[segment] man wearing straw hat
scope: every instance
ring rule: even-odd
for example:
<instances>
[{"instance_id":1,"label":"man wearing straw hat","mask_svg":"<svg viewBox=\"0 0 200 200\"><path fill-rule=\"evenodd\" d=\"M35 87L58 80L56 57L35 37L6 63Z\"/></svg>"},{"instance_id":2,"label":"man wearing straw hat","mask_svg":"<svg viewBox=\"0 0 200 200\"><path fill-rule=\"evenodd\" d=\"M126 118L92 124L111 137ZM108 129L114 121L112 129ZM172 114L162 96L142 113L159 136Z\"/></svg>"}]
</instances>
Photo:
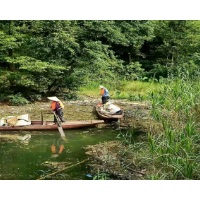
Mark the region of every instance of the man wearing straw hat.
<instances>
[{"instance_id":1,"label":"man wearing straw hat","mask_svg":"<svg viewBox=\"0 0 200 200\"><path fill-rule=\"evenodd\" d=\"M52 101L52 102L51 106L50 106L53 111L55 111L55 114L60 118L61 122L65 122L65 121L63 117L63 112L64 106L62 102L56 97L47 97L48 99ZM54 123L58 122L57 121L55 115L54 116Z\"/></svg>"}]
</instances>

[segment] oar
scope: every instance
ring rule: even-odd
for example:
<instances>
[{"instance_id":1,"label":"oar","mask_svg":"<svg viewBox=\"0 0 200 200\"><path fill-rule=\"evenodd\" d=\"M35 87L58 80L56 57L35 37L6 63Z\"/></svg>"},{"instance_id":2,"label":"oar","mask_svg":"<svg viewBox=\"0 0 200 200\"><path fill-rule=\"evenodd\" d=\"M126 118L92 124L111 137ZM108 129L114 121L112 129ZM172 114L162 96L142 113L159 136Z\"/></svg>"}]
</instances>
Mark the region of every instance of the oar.
<instances>
[{"instance_id":1,"label":"oar","mask_svg":"<svg viewBox=\"0 0 200 200\"><path fill-rule=\"evenodd\" d=\"M58 117L55 112L56 111L53 112L55 117L56 117L58 129L61 135L61 137L65 137L65 134L59 121Z\"/></svg>"}]
</instances>

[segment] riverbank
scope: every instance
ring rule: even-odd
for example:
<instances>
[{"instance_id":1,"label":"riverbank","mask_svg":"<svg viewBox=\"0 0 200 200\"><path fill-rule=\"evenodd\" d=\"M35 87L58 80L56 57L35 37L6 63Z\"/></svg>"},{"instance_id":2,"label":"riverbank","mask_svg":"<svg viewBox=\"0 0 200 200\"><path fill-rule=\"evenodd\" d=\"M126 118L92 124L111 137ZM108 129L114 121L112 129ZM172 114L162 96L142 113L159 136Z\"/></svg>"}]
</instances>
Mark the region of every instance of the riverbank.
<instances>
[{"instance_id":1,"label":"riverbank","mask_svg":"<svg viewBox=\"0 0 200 200\"><path fill-rule=\"evenodd\" d=\"M153 81L148 82L138 81L121 81L117 84L108 82L110 83L108 85L108 83L104 85L109 91L109 93L112 99L120 99L124 100L125 99L131 101L143 101L147 99L146 96L147 96L149 92L155 91L159 89L161 84ZM85 95L95 97L99 96L100 94L99 88L100 82L89 82L88 84L79 88L79 90L78 94L81 95Z\"/></svg>"},{"instance_id":2,"label":"riverbank","mask_svg":"<svg viewBox=\"0 0 200 200\"><path fill-rule=\"evenodd\" d=\"M125 114L123 119L121 120L120 124L106 124L98 125L99 131L107 129L108 131L113 130L118 130L118 137L123 141L133 133L129 133L132 130L136 130L140 133L145 133L138 136L138 140L142 141L146 140L147 136L146 132L150 130L156 124L152 123L152 119L153 120L150 116L151 104L147 101L137 101L131 102L127 100L121 100L111 99L112 102L118 105L123 109ZM64 116L65 120L88 120L99 119L93 107L98 104L101 100L98 96L98 98L95 97L82 95L81 98L83 100L71 101L62 101L65 107L64 112ZM53 120L53 114L51 114L50 105L50 101L45 102L38 102L21 106L10 106L2 104L0 106L0 118L7 116L14 116L28 113L32 121L33 120L41 120L41 113L42 111L45 120ZM126 157L122 158L123 150L128 149L125 143L120 141L120 146L115 146L119 150L118 153L119 160L116 160L118 163L116 170L115 167L116 162L112 163L112 159L107 160L107 164L105 167L102 163L102 168L96 168L100 165L98 163L104 162L104 160L100 161L100 160L91 159L87 163L91 169L91 173L95 176L98 172L98 170L102 171L106 167L107 172L111 174L114 170L114 174L117 179L140 179L144 177L139 173L134 173L130 177L126 170L126 173L120 176L118 176L124 169L124 165L121 163L127 163ZM112 158L116 152L112 152L112 148L107 149L101 148L97 145L102 145L107 148L112 144L119 144L114 142L114 140L107 143L95 144L92 148L96 148L98 153L98 148L102 149L104 154L102 158L108 157ZM128 133L121 132L120 129L126 129ZM88 155L88 150L86 150L86 154L92 158L92 154ZM111 161L111 168L107 166L109 166ZM131 151L129 156L132 154ZM131 169L132 171L135 169Z\"/></svg>"},{"instance_id":3,"label":"riverbank","mask_svg":"<svg viewBox=\"0 0 200 200\"><path fill-rule=\"evenodd\" d=\"M63 101L64 107L65 105L64 112L64 120L90 120L99 119L93 107L98 104L101 100L100 98L82 95L81 98L83 100L71 101ZM29 114L31 120L41 120L41 113L43 114L44 120L53 120L53 114L51 114L50 101L44 102L35 102L35 103L18 106L11 106L3 104L0 104L0 118L8 116L15 116L25 114ZM124 118L121 122L121 126L124 127L137 126L140 120L146 122L149 116L149 111L151 107L150 103L146 101L142 102L132 102L125 100L119 100L111 99L112 102L118 105L123 109L125 114Z\"/></svg>"}]
</instances>

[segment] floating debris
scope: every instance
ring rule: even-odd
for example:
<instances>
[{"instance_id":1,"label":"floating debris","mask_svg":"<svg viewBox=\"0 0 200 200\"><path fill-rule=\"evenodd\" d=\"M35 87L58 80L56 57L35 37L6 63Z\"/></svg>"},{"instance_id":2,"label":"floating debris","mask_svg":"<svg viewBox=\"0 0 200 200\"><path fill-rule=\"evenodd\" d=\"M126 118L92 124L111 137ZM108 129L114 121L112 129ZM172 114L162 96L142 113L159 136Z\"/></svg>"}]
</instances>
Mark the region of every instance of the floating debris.
<instances>
[{"instance_id":1,"label":"floating debris","mask_svg":"<svg viewBox=\"0 0 200 200\"><path fill-rule=\"evenodd\" d=\"M66 162L53 162L47 161L43 163L40 165L45 166L49 168L58 170L62 169L71 164L72 163Z\"/></svg>"},{"instance_id":2,"label":"floating debris","mask_svg":"<svg viewBox=\"0 0 200 200\"><path fill-rule=\"evenodd\" d=\"M100 170L104 172L107 172L112 175L118 177L118 179L136 179L134 180L140 179L145 174L142 172L134 170L136 169L127 168L125 163L120 159L122 159L121 154L126 151L127 147L120 141L112 141L108 142L102 143L95 145L89 145L85 147L86 153L88 155L92 157L93 158L88 165L92 168L91 170L91 174L96 174L98 170Z\"/></svg>"}]
</instances>

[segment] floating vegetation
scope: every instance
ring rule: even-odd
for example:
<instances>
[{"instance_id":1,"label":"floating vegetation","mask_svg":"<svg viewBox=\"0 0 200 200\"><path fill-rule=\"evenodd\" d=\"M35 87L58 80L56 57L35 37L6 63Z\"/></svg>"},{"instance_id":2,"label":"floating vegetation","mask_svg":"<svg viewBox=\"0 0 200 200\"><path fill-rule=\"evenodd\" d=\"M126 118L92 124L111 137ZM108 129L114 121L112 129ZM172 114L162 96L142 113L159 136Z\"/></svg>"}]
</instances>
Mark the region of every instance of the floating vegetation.
<instances>
[{"instance_id":1,"label":"floating vegetation","mask_svg":"<svg viewBox=\"0 0 200 200\"><path fill-rule=\"evenodd\" d=\"M124 160L122 155L128 148L128 146L124 145L122 141L112 141L108 142L102 143L95 145L90 145L86 147L85 146L86 154L91 156L91 162L90 160L89 165L91 168L91 174L95 175L95 176L98 180L99 174L100 173L105 179L105 173L109 174L106 176L111 177L113 176L118 178L116 179L141 179L145 174L144 172L136 170L137 169L132 168L131 164L127 162L130 162L130 158L129 160ZM133 158L131 162L132 164L133 162Z\"/></svg>"}]
</instances>

